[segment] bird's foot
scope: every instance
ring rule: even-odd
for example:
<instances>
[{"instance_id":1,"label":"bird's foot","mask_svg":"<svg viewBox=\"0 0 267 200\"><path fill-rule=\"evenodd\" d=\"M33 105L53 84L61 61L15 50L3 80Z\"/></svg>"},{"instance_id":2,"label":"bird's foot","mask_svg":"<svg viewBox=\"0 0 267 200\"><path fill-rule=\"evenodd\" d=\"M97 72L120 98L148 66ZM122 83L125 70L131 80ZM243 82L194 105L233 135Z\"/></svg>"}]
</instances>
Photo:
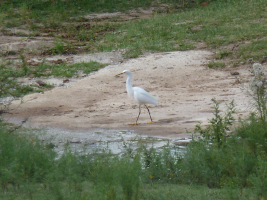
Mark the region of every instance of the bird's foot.
<instances>
[{"instance_id":1,"label":"bird's foot","mask_svg":"<svg viewBox=\"0 0 267 200\"><path fill-rule=\"evenodd\" d=\"M147 124L156 123L153 121L149 121L151 122L145 123Z\"/></svg>"},{"instance_id":2,"label":"bird's foot","mask_svg":"<svg viewBox=\"0 0 267 200\"><path fill-rule=\"evenodd\" d=\"M137 125L141 124L136 122L135 123L131 123L128 125Z\"/></svg>"}]
</instances>

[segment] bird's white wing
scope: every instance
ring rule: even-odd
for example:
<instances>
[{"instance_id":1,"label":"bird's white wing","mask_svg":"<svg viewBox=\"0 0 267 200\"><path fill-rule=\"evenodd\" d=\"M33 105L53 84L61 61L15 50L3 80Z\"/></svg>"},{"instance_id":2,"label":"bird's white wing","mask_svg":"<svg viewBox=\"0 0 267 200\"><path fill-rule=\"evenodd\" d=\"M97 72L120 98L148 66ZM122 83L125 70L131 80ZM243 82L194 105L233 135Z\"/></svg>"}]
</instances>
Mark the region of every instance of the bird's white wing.
<instances>
[{"instance_id":1,"label":"bird's white wing","mask_svg":"<svg viewBox=\"0 0 267 200\"><path fill-rule=\"evenodd\" d=\"M148 92L143 89L139 87L133 87L134 93L134 98L138 103L143 104L148 104L146 103L151 104L158 105L157 100L154 96L150 95Z\"/></svg>"}]
</instances>

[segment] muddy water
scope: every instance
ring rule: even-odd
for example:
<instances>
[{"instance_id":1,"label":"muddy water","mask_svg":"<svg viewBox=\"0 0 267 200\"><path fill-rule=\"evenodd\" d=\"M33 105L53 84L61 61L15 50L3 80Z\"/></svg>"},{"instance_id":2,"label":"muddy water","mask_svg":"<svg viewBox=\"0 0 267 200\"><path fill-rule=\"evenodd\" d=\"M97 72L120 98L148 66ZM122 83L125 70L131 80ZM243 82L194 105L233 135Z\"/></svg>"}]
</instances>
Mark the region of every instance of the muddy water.
<instances>
[{"instance_id":1,"label":"muddy water","mask_svg":"<svg viewBox=\"0 0 267 200\"><path fill-rule=\"evenodd\" d=\"M160 137L162 138L135 134L133 131L125 130L96 129L88 131L78 132L71 131L60 129L52 129L47 128L43 129L43 133L39 132L38 138L42 140L48 141L47 145L48 143L57 152L59 157L63 154L67 146L73 153L83 154L88 153L102 152L104 150L113 154L120 154L125 153L127 149L131 149L135 153L139 148L144 147L148 149L153 147L159 151L161 151L164 147L169 146L172 151L176 151L179 155L183 156L185 151L185 147L191 140L183 138L184 139L169 140L171 139Z\"/></svg>"}]
</instances>

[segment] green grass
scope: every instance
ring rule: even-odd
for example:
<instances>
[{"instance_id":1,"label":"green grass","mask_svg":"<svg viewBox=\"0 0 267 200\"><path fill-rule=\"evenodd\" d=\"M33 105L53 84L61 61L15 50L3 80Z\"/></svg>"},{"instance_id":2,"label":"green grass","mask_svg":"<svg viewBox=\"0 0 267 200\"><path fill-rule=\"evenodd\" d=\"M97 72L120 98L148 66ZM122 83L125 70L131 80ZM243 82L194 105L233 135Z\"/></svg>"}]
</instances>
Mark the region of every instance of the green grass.
<instances>
[{"instance_id":1,"label":"green grass","mask_svg":"<svg viewBox=\"0 0 267 200\"><path fill-rule=\"evenodd\" d=\"M215 61L211 61L206 65L210 68L221 68L225 67L225 63L223 62Z\"/></svg>"},{"instance_id":2,"label":"green grass","mask_svg":"<svg viewBox=\"0 0 267 200\"><path fill-rule=\"evenodd\" d=\"M243 189L241 193L239 189L212 189L202 185L197 186L197 185L191 185L163 184L155 184L151 186L147 185L145 187L146 191L144 191L141 197L141 198L146 199L173 199L171 200L180 199L204 199L202 200L209 199L226 199L224 200L231 199L243 199L256 198L256 195L253 194L251 189Z\"/></svg>"},{"instance_id":3,"label":"green grass","mask_svg":"<svg viewBox=\"0 0 267 200\"><path fill-rule=\"evenodd\" d=\"M108 12L123 11L128 11L135 8L149 8L153 4L155 7L161 3L168 3L174 6L188 6L189 4L188 2L183 0L179 1L167 0L156 1L142 0L137 0L139 1L133 0L128 1L114 0L110 1L106 0L100 1L96 0L92 0L89 2L85 0L81 0L78 2L70 0L63 1L59 0L51 1L53 0L43 1L31 1L15 0L5 2L1 2L1 6L2 10L6 12L11 16L17 17L29 15L32 18L36 20L41 20L45 17L49 16L51 12L52 13L58 13L58 16L63 18L64 17L72 15L78 15L82 13ZM15 12L13 8L20 10L20 13Z\"/></svg>"},{"instance_id":4,"label":"green grass","mask_svg":"<svg viewBox=\"0 0 267 200\"><path fill-rule=\"evenodd\" d=\"M11 67L5 66L9 63L6 64L0 64L0 97L14 96L17 97L22 96L28 93L35 92L36 92L36 90L30 86L26 86L22 85L17 82L17 78L25 76L26 72L27 74L26 69L24 64L19 71Z\"/></svg>"},{"instance_id":5,"label":"green grass","mask_svg":"<svg viewBox=\"0 0 267 200\"><path fill-rule=\"evenodd\" d=\"M245 1L237 0L230 3L215 1L211 4L202 8L194 9L179 13L155 16L150 19L130 22L125 24L119 28L118 34L107 34L105 37L105 42L99 43L95 46L101 50L109 50L117 44L119 48L131 47L129 51L138 51L142 53L146 51L168 51L193 49L198 42L203 42L212 48L221 48L226 51L223 47L231 44L248 41L252 41L251 48L253 48L253 52L248 50L244 51L243 48L238 49L237 52L228 52L227 57L232 55L237 58L242 57L245 61L249 57L253 57L256 61L266 54L262 50L264 44L267 31L266 26L267 22L265 19L267 16L265 9L261 9L266 6L266 1L258 0L253 0L253 3ZM263 46L259 47L253 42L256 38L261 40Z\"/></svg>"},{"instance_id":6,"label":"green grass","mask_svg":"<svg viewBox=\"0 0 267 200\"><path fill-rule=\"evenodd\" d=\"M87 19L83 17L85 14L97 12L127 11L132 8L143 7L147 8L153 4L162 9L157 3L150 1L121 1L117 0L111 1L80 1L79 3L72 1L31 1L24 3L21 1L13 1L14 4L2 3L3 13L1 16L2 26L2 31L6 34L12 34L4 27L22 27L33 30L32 36L41 33L45 33L56 38L55 47L45 52L47 54L57 54L76 53L88 51L92 52L101 51L110 51L120 48L128 48L125 57L136 57L148 51L169 51L195 49L199 42L204 43L210 48L220 49L220 53L215 57L218 59L230 58L234 59L233 63L247 62L252 59L259 62L265 62L266 58L266 53L265 48L267 29L266 31L267 20L265 20L267 16L265 8L267 4L265 0L256 0L250 1L238 0L222 1L218 0L210 1L208 5L203 7L199 5L204 1L197 1L189 7L189 1L160 1L163 3L169 3L169 7L167 7L163 13L155 11L150 19L133 20L126 22L122 19L118 18L104 19ZM237 47L233 49L227 47L233 44Z\"/></svg>"},{"instance_id":7,"label":"green grass","mask_svg":"<svg viewBox=\"0 0 267 200\"><path fill-rule=\"evenodd\" d=\"M231 55L234 53L229 50L223 49L219 51L220 52L216 54L216 59L223 59L223 58L231 56Z\"/></svg>"},{"instance_id":8,"label":"green grass","mask_svg":"<svg viewBox=\"0 0 267 200\"><path fill-rule=\"evenodd\" d=\"M266 62L267 55L267 51L266 47L267 43L267 38L264 37L259 39L253 40L249 43L240 45L240 50L237 52L236 57L246 61L247 60L252 58L255 61Z\"/></svg>"},{"instance_id":9,"label":"green grass","mask_svg":"<svg viewBox=\"0 0 267 200\"><path fill-rule=\"evenodd\" d=\"M78 71L82 71L84 74L88 74L93 71L95 71L105 66L104 64L96 63L98 62L90 61L92 62L85 63L65 64L67 63L58 64L54 65L46 63L42 63L34 67L30 67L28 74L34 75L34 77L54 76L59 77L69 77L78 76Z\"/></svg>"},{"instance_id":10,"label":"green grass","mask_svg":"<svg viewBox=\"0 0 267 200\"><path fill-rule=\"evenodd\" d=\"M5 192L5 194L0 195L4 199L39 199L41 200L50 198L55 199L84 199L88 200L103 199L116 199L121 200L126 199L123 194L121 188L117 188L108 190L108 189L99 188L99 186L95 186L89 182L82 182L79 186L82 191L69 191L69 187L63 183L55 183L50 185L54 188L47 189L43 189L46 187L40 184L34 184L22 185L14 193L12 187L9 188L10 191ZM257 195L253 194L253 190L249 189L245 189L241 191L238 189L210 189L205 186L187 185L165 184L155 184L151 186L150 184L142 184L141 187L139 197L138 199L152 199L157 200L168 199L172 200L179 199L192 199L196 200L201 199L205 200L206 199L210 200L217 199L224 199L226 200L235 198L236 199L257 199Z\"/></svg>"},{"instance_id":11,"label":"green grass","mask_svg":"<svg viewBox=\"0 0 267 200\"><path fill-rule=\"evenodd\" d=\"M101 68L105 66L105 65L93 61L86 63L67 64L65 63L59 64L55 64L55 65L43 62L36 66L29 66L25 61L24 56L21 56L22 60L22 65L18 68L14 67L13 62L8 62L0 64L0 97L12 96L19 97L25 95L29 93L37 92L41 92L45 89L50 89L54 86L47 84L42 87L33 86L25 85L20 84L17 80L17 78L24 77L29 77L29 76L33 78L38 77L47 77L51 76L62 77L79 77L79 73L88 74Z\"/></svg>"}]
</instances>

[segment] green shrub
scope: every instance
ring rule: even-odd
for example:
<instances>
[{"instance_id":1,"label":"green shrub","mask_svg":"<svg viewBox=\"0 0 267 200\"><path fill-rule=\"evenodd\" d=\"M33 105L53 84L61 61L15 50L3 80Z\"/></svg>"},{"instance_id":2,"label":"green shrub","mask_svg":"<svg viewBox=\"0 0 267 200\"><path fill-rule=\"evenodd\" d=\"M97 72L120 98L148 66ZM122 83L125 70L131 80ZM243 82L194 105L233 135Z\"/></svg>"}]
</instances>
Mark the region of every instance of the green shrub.
<instances>
[{"instance_id":1,"label":"green shrub","mask_svg":"<svg viewBox=\"0 0 267 200\"><path fill-rule=\"evenodd\" d=\"M220 112L219 108L220 102L216 101L213 97L212 101L216 104L212 107L214 110L214 116L210 121L208 126L204 130L201 126L201 124L196 125L195 132L196 133L200 133L200 134L207 142L211 142L219 147L221 147L225 141L227 134L228 131L230 131L230 128L234 121L233 115L235 112L235 108L234 101L231 102L228 106L227 110L224 114L224 116L221 115Z\"/></svg>"},{"instance_id":2,"label":"green shrub","mask_svg":"<svg viewBox=\"0 0 267 200\"><path fill-rule=\"evenodd\" d=\"M179 148L172 147L169 145L158 151L153 147L148 149L144 147L143 147L142 151L143 159L143 163L145 170L143 171L144 181L152 184L155 182L159 182L163 183L165 182L176 183L180 182L180 168L181 170L180 164L182 160L181 156L178 154L179 150Z\"/></svg>"},{"instance_id":3,"label":"green shrub","mask_svg":"<svg viewBox=\"0 0 267 200\"><path fill-rule=\"evenodd\" d=\"M267 197L267 192L266 194L267 188L267 167L266 154L261 155L263 156L258 156L258 157L255 169L254 171L249 178L252 185L255 190L256 193L260 199L266 199Z\"/></svg>"},{"instance_id":4,"label":"green shrub","mask_svg":"<svg viewBox=\"0 0 267 200\"><path fill-rule=\"evenodd\" d=\"M205 140L193 141L188 145L186 154L182 161L182 171L184 171L184 180L189 181L186 183L197 183L206 184L210 187L220 187L241 188L249 186L248 178L254 169L256 160L255 157L248 147L244 141L236 136L232 136L224 141L224 145L219 148L211 143L207 143Z\"/></svg>"},{"instance_id":5,"label":"green shrub","mask_svg":"<svg viewBox=\"0 0 267 200\"><path fill-rule=\"evenodd\" d=\"M135 199L135 200L139 199L140 181L140 175L141 169L140 156L137 154L133 159L129 158L124 158L120 159L119 163L119 167L117 164L117 177L119 181L119 183L122 188L123 194L125 198L131 200L131 199Z\"/></svg>"},{"instance_id":6,"label":"green shrub","mask_svg":"<svg viewBox=\"0 0 267 200\"><path fill-rule=\"evenodd\" d=\"M20 135L8 129L1 122L0 131L0 182L2 186L2 189L6 189L8 184L8 183L12 183L14 187L24 182L42 182L50 171L53 165L55 157L55 153L53 151L45 149L41 142L34 137L25 135Z\"/></svg>"}]
</instances>

